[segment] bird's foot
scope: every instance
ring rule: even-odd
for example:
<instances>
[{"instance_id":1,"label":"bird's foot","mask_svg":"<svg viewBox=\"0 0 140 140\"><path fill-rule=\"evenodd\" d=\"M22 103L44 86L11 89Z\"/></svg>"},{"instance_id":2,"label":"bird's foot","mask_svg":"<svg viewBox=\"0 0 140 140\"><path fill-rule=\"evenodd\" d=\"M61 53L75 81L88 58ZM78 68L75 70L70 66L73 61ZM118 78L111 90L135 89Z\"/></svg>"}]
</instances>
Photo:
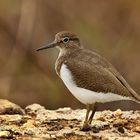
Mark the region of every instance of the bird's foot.
<instances>
[{"instance_id":1,"label":"bird's foot","mask_svg":"<svg viewBox=\"0 0 140 140\"><path fill-rule=\"evenodd\" d=\"M81 131L87 131L91 130L91 125L87 123L84 123L84 124L81 129Z\"/></svg>"}]
</instances>

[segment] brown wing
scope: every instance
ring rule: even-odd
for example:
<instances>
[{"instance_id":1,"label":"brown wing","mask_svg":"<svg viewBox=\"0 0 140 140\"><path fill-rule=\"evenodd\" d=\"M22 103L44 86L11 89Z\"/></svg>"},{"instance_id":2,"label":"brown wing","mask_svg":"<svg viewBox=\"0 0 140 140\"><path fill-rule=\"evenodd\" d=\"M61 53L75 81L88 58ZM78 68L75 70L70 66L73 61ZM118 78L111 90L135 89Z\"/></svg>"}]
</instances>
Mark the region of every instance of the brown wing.
<instances>
[{"instance_id":1,"label":"brown wing","mask_svg":"<svg viewBox=\"0 0 140 140\"><path fill-rule=\"evenodd\" d=\"M120 81L122 85L126 87L127 89L132 95L136 100L140 101L140 97L130 86L126 81L117 70L113 68L114 69L109 69L109 71L113 74L115 74L113 75L117 77L116 78Z\"/></svg>"},{"instance_id":2,"label":"brown wing","mask_svg":"<svg viewBox=\"0 0 140 140\"><path fill-rule=\"evenodd\" d=\"M108 93L109 92L114 93L128 97L132 97L134 99L139 100L139 97L127 83L124 79L117 71L114 67L103 58L95 53L87 50L87 51L84 50L75 55L74 54L65 62L68 67L72 73L73 75L74 80L79 87L86 88L86 89L98 92Z\"/></svg>"}]
</instances>

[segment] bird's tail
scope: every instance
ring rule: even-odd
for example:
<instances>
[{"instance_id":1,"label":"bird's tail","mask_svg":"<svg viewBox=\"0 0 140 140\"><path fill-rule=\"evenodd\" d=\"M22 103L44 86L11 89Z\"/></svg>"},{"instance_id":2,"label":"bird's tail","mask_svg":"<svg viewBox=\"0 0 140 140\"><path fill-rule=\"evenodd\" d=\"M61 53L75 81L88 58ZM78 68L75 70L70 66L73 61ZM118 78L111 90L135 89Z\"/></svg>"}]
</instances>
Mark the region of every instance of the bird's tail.
<instances>
[{"instance_id":1,"label":"bird's tail","mask_svg":"<svg viewBox=\"0 0 140 140\"><path fill-rule=\"evenodd\" d=\"M135 101L140 104L140 95L139 95L131 88L129 88L129 90L131 93Z\"/></svg>"}]
</instances>

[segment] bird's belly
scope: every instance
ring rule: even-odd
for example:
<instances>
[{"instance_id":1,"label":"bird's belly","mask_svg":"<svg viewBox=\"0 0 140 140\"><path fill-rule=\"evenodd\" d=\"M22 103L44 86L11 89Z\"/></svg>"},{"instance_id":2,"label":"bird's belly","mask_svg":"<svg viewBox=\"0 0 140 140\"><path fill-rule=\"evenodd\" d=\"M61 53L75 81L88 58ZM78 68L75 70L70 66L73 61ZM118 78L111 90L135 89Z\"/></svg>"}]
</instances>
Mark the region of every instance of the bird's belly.
<instances>
[{"instance_id":1,"label":"bird's belly","mask_svg":"<svg viewBox=\"0 0 140 140\"><path fill-rule=\"evenodd\" d=\"M105 93L99 92L101 93L96 92L86 89L78 87L74 81L72 75L70 71L65 64L62 64L60 71L60 76L66 86L70 91L73 95L74 96L81 102L84 104L92 104L96 102L101 102L101 103L114 101L119 100L125 99L125 98L119 95L111 93Z\"/></svg>"}]
</instances>

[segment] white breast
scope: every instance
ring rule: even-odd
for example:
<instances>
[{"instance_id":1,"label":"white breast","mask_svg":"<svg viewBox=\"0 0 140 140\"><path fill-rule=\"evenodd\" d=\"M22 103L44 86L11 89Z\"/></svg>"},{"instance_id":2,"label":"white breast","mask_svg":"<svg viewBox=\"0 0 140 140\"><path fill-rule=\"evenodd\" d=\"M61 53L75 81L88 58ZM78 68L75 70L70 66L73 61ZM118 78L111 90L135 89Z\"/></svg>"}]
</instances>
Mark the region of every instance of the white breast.
<instances>
[{"instance_id":1,"label":"white breast","mask_svg":"<svg viewBox=\"0 0 140 140\"><path fill-rule=\"evenodd\" d=\"M60 72L60 76L66 86L70 91L78 100L84 104L92 104L96 102L100 102L101 103L113 101L120 100L124 100L129 99L128 97L124 97L116 94L110 93L101 93L101 92L99 93L86 89L78 87L74 81L70 70L69 70L65 64L62 64Z\"/></svg>"}]
</instances>

